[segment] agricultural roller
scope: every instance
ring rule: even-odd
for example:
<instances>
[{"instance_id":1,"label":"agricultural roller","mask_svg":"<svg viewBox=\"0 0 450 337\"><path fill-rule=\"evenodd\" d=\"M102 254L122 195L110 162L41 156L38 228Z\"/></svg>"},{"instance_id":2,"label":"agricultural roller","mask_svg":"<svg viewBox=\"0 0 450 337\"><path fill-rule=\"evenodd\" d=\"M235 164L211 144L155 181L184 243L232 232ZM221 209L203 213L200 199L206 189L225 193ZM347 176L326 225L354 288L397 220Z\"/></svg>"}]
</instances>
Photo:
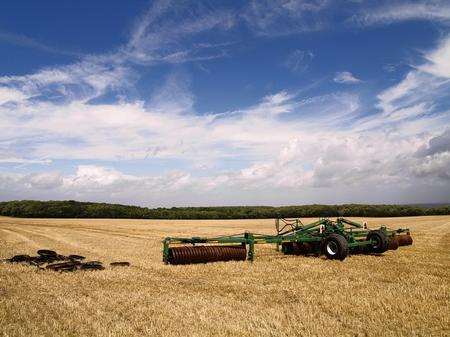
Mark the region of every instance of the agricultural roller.
<instances>
[{"instance_id":1,"label":"agricultural roller","mask_svg":"<svg viewBox=\"0 0 450 337\"><path fill-rule=\"evenodd\" d=\"M350 254L364 253L369 254L381 254L388 250L396 250L400 246L412 245L412 239L409 229L390 229L385 226L374 229L368 229L366 223L362 224L343 218L337 218L335 221L323 218L309 224L303 224L300 219L276 219L275 223L276 231L275 235L256 234L247 232L239 234L214 237L168 237L163 240L163 261L167 264L177 265L182 264L203 263L223 261L236 261L253 260L255 256L255 244L275 244L277 250L285 254L296 255L310 255L319 256L323 254L330 259L344 260Z\"/></svg>"}]
</instances>

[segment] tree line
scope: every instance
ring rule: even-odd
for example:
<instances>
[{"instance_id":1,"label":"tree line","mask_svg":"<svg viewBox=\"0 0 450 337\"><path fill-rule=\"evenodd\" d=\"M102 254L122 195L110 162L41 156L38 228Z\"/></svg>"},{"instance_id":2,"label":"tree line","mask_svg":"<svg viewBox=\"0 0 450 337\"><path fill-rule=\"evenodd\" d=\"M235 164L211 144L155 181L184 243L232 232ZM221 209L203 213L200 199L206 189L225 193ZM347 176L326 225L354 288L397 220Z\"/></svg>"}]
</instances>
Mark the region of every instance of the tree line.
<instances>
[{"instance_id":1,"label":"tree line","mask_svg":"<svg viewBox=\"0 0 450 337\"><path fill-rule=\"evenodd\" d=\"M324 205L315 204L311 205L287 206L274 207L270 206L234 206L212 207L183 207L161 208L150 208L117 204L85 202L80 202L71 200L65 201L49 201L21 200L0 202L0 215L7 216L30 218L121 218L148 219L245 219L268 218L317 217L357 216L368 217L389 217L435 215L450 215L450 205L376 205L358 204Z\"/></svg>"}]
</instances>

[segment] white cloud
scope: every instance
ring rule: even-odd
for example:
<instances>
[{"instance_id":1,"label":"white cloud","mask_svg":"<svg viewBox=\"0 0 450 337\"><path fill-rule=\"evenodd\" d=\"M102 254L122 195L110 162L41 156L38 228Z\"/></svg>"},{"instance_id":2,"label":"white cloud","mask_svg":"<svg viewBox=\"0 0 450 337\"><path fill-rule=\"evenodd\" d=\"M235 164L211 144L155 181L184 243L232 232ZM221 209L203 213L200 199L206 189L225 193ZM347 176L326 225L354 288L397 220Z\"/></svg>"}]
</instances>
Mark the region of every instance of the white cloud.
<instances>
[{"instance_id":1,"label":"white cloud","mask_svg":"<svg viewBox=\"0 0 450 337\"><path fill-rule=\"evenodd\" d=\"M129 75L130 70L120 64L115 63L113 58L99 57L87 57L81 61L70 65L44 69L30 75L8 76L0 77L0 94L6 92L16 101L22 101L26 99L31 99L34 101L58 101L56 102L79 100L87 101L100 96L108 90L113 89L128 84Z\"/></svg>"},{"instance_id":2,"label":"white cloud","mask_svg":"<svg viewBox=\"0 0 450 337\"><path fill-rule=\"evenodd\" d=\"M154 91L147 105L148 110L163 112L161 113L170 112L173 114L186 113L193 112L194 98L190 91L190 80L186 73L176 72L168 75L164 84L163 84Z\"/></svg>"},{"instance_id":3,"label":"white cloud","mask_svg":"<svg viewBox=\"0 0 450 337\"><path fill-rule=\"evenodd\" d=\"M283 193L292 197L307 193L323 201L319 196L322 193L334 193L338 190L366 186L374 193L379 189L388 190L393 193L399 189L425 183L435 187L448 185L450 180L449 163L450 158L448 148L440 146L439 152L424 152L419 156L415 155L422 149L434 147L436 140L447 136L438 134L434 137L419 134L407 135L400 128L401 134L388 134L379 131L367 132L359 134L347 130L299 132L283 145L278 148L278 155L254 163L239 170L219 171L206 175L193 174L187 171L169 171L165 173L152 175L136 175L126 174L113 168L95 165L80 165L74 174L63 175L56 172L33 174L20 174L0 173L0 186L2 191L9 191L0 194L0 199L15 193L24 197L49 193L55 198L91 200L111 200L120 202L159 205L165 202L172 204L211 204L210 196L223 195L233 192L235 203L240 203L247 190L253 194L259 191L266 196L264 200L270 200L273 195ZM367 200L378 200L366 195Z\"/></svg>"},{"instance_id":4,"label":"white cloud","mask_svg":"<svg viewBox=\"0 0 450 337\"><path fill-rule=\"evenodd\" d=\"M219 203L230 202L239 203L248 195L253 198L276 195L285 201L284 193L293 197L306 196L335 195L336 189L357 188L375 193L378 188L390 189L393 195L400 186L414 186L425 181L430 186L448 186L447 153L445 127L450 121L450 111L444 107L449 94L448 53L449 39L444 39L436 49L424 54L425 63L414 67L400 82L379 93L375 113L363 117L366 108L356 93L343 91L315 96L306 96L299 92L283 90L262 97L259 102L250 106L217 114L197 114L187 75L174 72L146 101L118 99L109 104L92 101L130 86L134 76L130 63L178 62L214 56L209 45L196 44L192 49L185 50L182 42L199 33L230 29L235 22L226 15L215 19L215 12L200 8L185 18L171 17L165 4L158 1L135 27L129 43L113 54L86 58L76 64L45 69L29 75L0 77L0 163L49 163L58 159L114 162L132 160L151 166L155 158L178 162L179 170L162 170L158 173L134 175L103 165L79 165L73 174L64 174L53 171L35 174L0 172L0 198L56 196L60 198L149 202L173 204L177 202L187 204L193 199L209 203L215 194ZM288 16L287 26L281 26L280 33L308 30L301 18L324 10L329 5L325 2L288 1L282 2L251 3L252 27L260 34L270 34L280 20ZM335 77L339 83L354 83L361 81L347 71ZM300 70L301 64L293 62L292 66ZM273 8L271 12L264 13L263 8Z\"/></svg>"},{"instance_id":5,"label":"white cloud","mask_svg":"<svg viewBox=\"0 0 450 337\"><path fill-rule=\"evenodd\" d=\"M179 192L183 189L188 189L191 184L190 174L178 171L170 171L163 175L147 176L136 176L125 174L112 168L93 165L79 165L75 174L71 175L64 175L58 172L49 172L30 174L22 174L0 173L0 200L7 195L17 195L21 199L31 197L65 199L100 200L109 199L127 203L131 200L138 200L143 203L143 200L156 199L160 196L169 197L175 192Z\"/></svg>"},{"instance_id":6,"label":"white cloud","mask_svg":"<svg viewBox=\"0 0 450 337\"><path fill-rule=\"evenodd\" d=\"M119 183L127 182L131 183L138 179L131 176L125 175L118 171L113 169L92 165L79 165L76 174L73 176L69 177L64 180L64 185L72 187L99 188L106 186L110 186Z\"/></svg>"},{"instance_id":7,"label":"white cloud","mask_svg":"<svg viewBox=\"0 0 450 337\"><path fill-rule=\"evenodd\" d=\"M342 83L351 84L360 83L361 81L361 80L357 78L351 73L347 71L343 71L345 72L337 72L333 80L337 83Z\"/></svg>"},{"instance_id":8,"label":"white cloud","mask_svg":"<svg viewBox=\"0 0 450 337\"><path fill-rule=\"evenodd\" d=\"M450 24L450 6L448 1L422 1L418 2L387 2L387 3L365 11L362 13L353 17L353 20L359 24L363 25L388 24L402 21L415 20L426 20L440 22L446 24Z\"/></svg>"},{"instance_id":9,"label":"white cloud","mask_svg":"<svg viewBox=\"0 0 450 337\"><path fill-rule=\"evenodd\" d=\"M432 52L424 55L428 62L425 64L420 66L419 69L420 70L435 76L443 78L450 79L450 37L443 40L436 50Z\"/></svg>"},{"instance_id":10,"label":"white cloud","mask_svg":"<svg viewBox=\"0 0 450 337\"><path fill-rule=\"evenodd\" d=\"M418 132L418 128L424 130L431 128L440 123L448 123L448 110L442 107L448 99L450 88L450 74L447 73L448 64L448 60L445 56L449 52L450 46L450 37L446 36L438 45L436 49L424 54L424 57L428 62L417 66L413 66L413 70L409 71L400 82L382 91L377 97L378 101L376 107L382 112L379 114L372 115L357 122L361 129L367 128L386 127L392 128L395 123L403 123L408 119L411 123L407 124Z\"/></svg>"},{"instance_id":11,"label":"white cloud","mask_svg":"<svg viewBox=\"0 0 450 337\"><path fill-rule=\"evenodd\" d=\"M311 62L314 57L314 54L310 51L299 50L295 50L289 54L284 64L287 68L296 73L303 72L307 70Z\"/></svg>"},{"instance_id":12,"label":"white cloud","mask_svg":"<svg viewBox=\"0 0 450 337\"><path fill-rule=\"evenodd\" d=\"M52 162L52 160L46 159L41 160L37 159L14 158L15 157L6 157L4 158L0 158L0 163L5 163L24 164L51 164Z\"/></svg>"},{"instance_id":13,"label":"white cloud","mask_svg":"<svg viewBox=\"0 0 450 337\"><path fill-rule=\"evenodd\" d=\"M450 154L450 128L449 128L442 134L437 136L430 139L429 140L427 145L422 147L417 151L416 155L420 157L424 156L428 156L440 153L449 152Z\"/></svg>"},{"instance_id":14,"label":"white cloud","mask_svg":"<svg viewBox=\"0 0 450 337\"><path fill-rule=\"evenodd\" d=\"M225 56L227 48L233 44L228 42L209 44L194 42L190 39L200 33L217 30L229 30L234 24L234 19L232 13L226 10L211 10L199 3L195 6L187 6L178 2L166 1L156 1L136 24L127 43L111 53L102 55L86 56L79 61L72 64L41 69L35 73L26 75L0 77L0 106L5 103L21 103L26 100L62 103L62 102L87 101L100 97L106 93L128 87L136 77L132 67L134 63L154 64L161 63L178 63L202 60L208 60ZM23 42L31 43L31 40L23 38Z\"/></svg>"},{"instance_id":15,"label":"white cloud","mask_svg":"<svg viewBox=\"0 0 450 337\"><path fill-rule=\"evenodd\" d=\"M46 172L42 173L31 174L26 176L21 180L27 188L39 190L51 190L60 187L63 183L63 179L61 175L57 172Z\"/></svg>"},{"instance_id":16,"label":"white cloud","mask_svg":"<svg viewBox=\"0 0 450 337\"><path fill-rule=\"evenodd\" d=\"M224 42L212 44L199 43L192 40L195 35L210 31L226 31L234 26L236 17L231 11L224 9L211 9L200 2L187 4L175 1L156 1L136 23L128 43L120 49L126 59L139 63L152 64L161 62L170 63L177 63L212 59L224 56L229 44Z\"/></svg>"},{"instance_id":17,"label":"white cloud","mask_svg":"<svg viewBox=\"0 0 450 337\"><path fill-rule=\"evenodd\" d=\"M421 82L422 82L419 78L420 75L415 72L409 72L403 80L399 83L389 88L378 95L379 102L379 106L384 112L389 113L396 109L395 102L397 102L403 98L411 92L419 88Z\"/></svg>"},{"instance_id":18,"label":"white cloud","mask_svg":"<svg viewBox=\"0 0 450 337\"><path fill-rule=\"evenodd\" d=\"M446 151L448 152L439 153L428 156L424 159L421 158L412 169L413 173L417 176L421 178L427 178L436 179L436 177L441 178L439 179L450 181L450 152Z\"/></svg>"},{"instance_id":19,"label":"white cloud","mask_svg":"<svg viewBox=\"0 0 450 337\"><path fill-rule=\"evenodd\" d=\"M248 5L242 16L248 25L256 35L273 36L308 32L322 30L326 24L325 20L321 18L322 11L328 8L330 2L326 0L291 0L287 1L281 0L252 0Z\"/></svg>"},{"instance_id":20,"label":"white cloud","mask_svg":"<svg viewBox=\"0 0 450 337\"><path fill-rule=\"evenodd\" d=\"M26 99L27 97L22 91L12 88L4 87L0 87L0 106L3 104L10 102L15 103L20 102Z\"/></svg>"}]
</instances>

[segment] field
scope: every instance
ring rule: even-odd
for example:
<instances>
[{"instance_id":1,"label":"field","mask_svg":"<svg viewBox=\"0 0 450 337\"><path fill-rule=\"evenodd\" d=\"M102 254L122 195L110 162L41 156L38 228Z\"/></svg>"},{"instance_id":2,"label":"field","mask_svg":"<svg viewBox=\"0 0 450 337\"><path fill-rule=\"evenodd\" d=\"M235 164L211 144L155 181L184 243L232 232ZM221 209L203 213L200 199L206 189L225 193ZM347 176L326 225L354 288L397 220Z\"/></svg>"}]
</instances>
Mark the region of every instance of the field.
<instances>
[{"instance_id":1,"label":"field","mask_svg":"<svg viewBox=\"0 0 450 337\"><path fill-rule=\"evenodd\" d=\"M247 230L259 233L273 233L273 220L188 221L142 220L21 219L0 217L0 259L23 253L33 254L40 248L54 249L63 254L78 254L106 262L126 260L132 263L131 267L70 273L41 271L34 267L23 265L0 264L0 335L5 336L206 336L450 336L450 216L365 219L369 225L385 224L394 228L407 226L412 229L414 245L387 252L382 256L351 256L343 262L326 260L322 258L286 256L276 252L272 246L256 246L256 262L231 262L202 265L166 266L161 261L161 241L165 236L234 234Z\"/></svg>"}]
</instances>

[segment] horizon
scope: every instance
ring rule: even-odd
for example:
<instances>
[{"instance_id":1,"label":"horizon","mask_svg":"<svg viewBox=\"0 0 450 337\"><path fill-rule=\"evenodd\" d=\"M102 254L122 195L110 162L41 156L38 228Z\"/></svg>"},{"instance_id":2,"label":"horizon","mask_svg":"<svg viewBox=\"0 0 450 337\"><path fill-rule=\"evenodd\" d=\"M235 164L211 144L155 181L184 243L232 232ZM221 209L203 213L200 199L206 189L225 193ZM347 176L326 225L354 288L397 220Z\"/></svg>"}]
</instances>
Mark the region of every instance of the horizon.
<instances>
[{"instance_id":1,"label":"horizon","mask_svg":"<svg viewBox=\"0 0 450 337\"><path fill-rule=\"evenodd\" d=\"M346 1L344 7L331 0L196 2L158 1L75 3L64 1L0 3L0 200L82 200L157 208L164 207L254 206L368 204L413 205L450 204L450 4L446 1Z\"/></svg>"},{"instance_id":2,"label":"horizon","mask_svg":"<svg viewBox=\"0 0 450 337\"><path fill-rule=\"evenodd\" d=\"M425 203L397 204L392 204L374 203L370 204L358 203L349 203L327 204L320 204L316 203L306 204L283 204L275 205L265 204L246 205L248 204L234 205L225 205L208 206L204 205L194 206L190 205L172 206L147 206L136 204L116 203L101 201L93 201L71 200L63 199L49 200L27 199L20 200L2 200L0 203L19 202L44 202L42 203L51 202L67 202L84 203L103 204L136 207L153 209L162 208L219 208L256 207L270 207L274 208L287 207L319 206L342 206L349 205L372 206L415 206L427 208L429 207L433 208L436 206L450 206L450 202L445 203Z\"/></svg>"}]
</instances>

